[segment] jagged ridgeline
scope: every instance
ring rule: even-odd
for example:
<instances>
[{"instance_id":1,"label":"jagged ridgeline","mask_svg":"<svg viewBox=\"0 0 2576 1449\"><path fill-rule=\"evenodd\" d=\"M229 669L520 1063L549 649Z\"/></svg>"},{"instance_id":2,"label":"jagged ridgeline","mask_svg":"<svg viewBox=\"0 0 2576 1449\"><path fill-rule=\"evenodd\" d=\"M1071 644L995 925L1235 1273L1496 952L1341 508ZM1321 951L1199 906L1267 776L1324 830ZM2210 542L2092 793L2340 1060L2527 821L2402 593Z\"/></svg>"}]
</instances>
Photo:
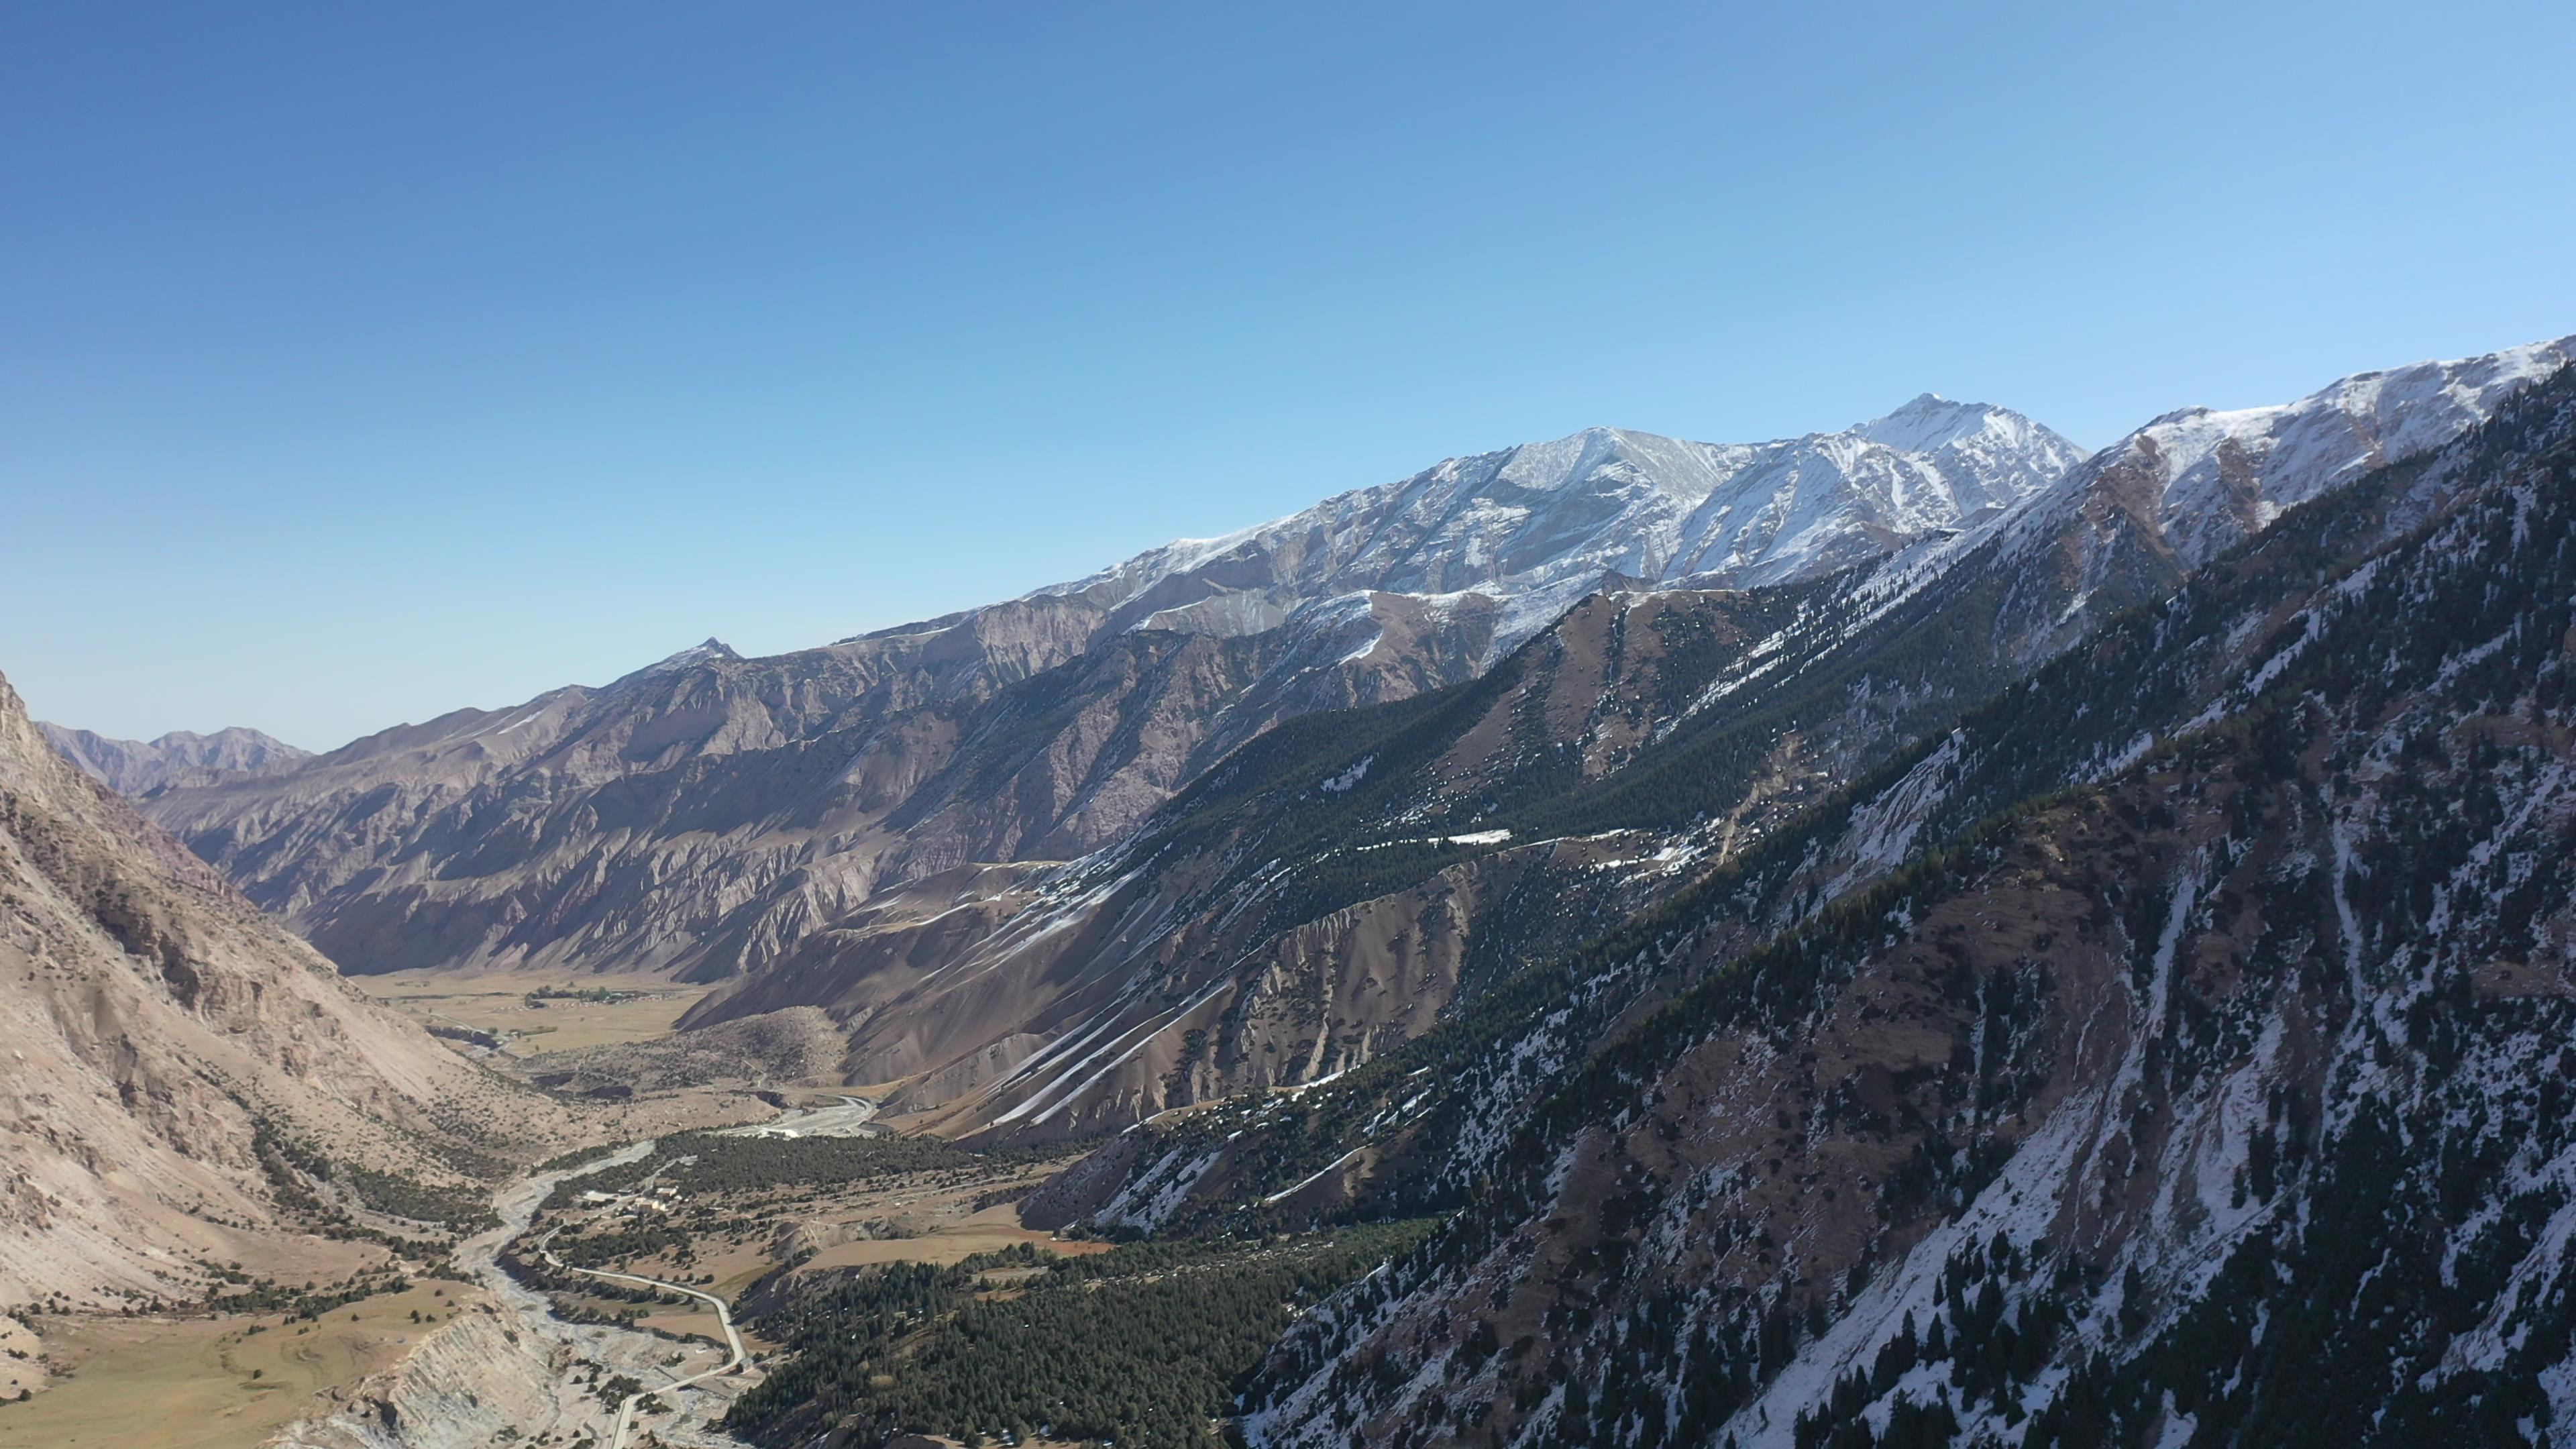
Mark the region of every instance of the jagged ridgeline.
<instances>
[{"instance_id":1,"label":"jagged ridgeline","mask_svg":"<svg viewBox=\"0 0 2576 1449\"><path fill-rule=\"evenodd\" d=\"M1418 1253L1293 1327L1248 1396L1261 1443L1528 1443L2517 1444L2564 1438L2576 1283L2564 1250L2576 1225L2569 900L2576 899L2576 381L2560 374L2457 443L2301 507L1966 718L1797 818L1675 900L1594 946L1516 975L1431 1033L1323 1087L1132 1134L1089 1201L1111 1217L1151 1200L1165 1226L1457 1213Z\"/></svg>"}]
</instances>

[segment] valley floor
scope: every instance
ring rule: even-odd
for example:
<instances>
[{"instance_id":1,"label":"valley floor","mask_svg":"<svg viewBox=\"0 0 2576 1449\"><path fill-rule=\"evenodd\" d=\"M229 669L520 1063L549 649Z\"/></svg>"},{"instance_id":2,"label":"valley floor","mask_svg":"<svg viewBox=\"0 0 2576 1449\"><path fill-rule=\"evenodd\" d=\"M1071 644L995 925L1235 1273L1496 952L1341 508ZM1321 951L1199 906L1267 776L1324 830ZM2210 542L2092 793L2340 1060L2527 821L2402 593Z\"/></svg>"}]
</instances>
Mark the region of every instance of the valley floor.
<instances>
[{"instance_id":1,"label":"valley floor","mask_svg":"<svg viewBox=\"0 0 2576 1449\"><path fill-rule=\"evenodd\" d=\"M637 1043L667 1037L675 1021L710 990L702 985L675 984L652 976L601 977L556 971L463 974L450 970L416 970L347 978L369 994L417 1018L434 1031L487 1033L510 1056L527 1057L588 1047Z\"/></svg>"},{"instance_id":2,"label":"valley floor","mask_svg":"<svg viewBox=\"0 0 2576 1449\"><path fill-rule=\"evenodd\" d=\"M392 1367L456 1314L482 1310L490 1295L467 1285L423 1279L401 1293L368 1298L300 1324L278 1313L205 1319L76 1317L44 1321L43 1343L53 1382L28 1402L0 1405L0 1445L10 1449L112 1449L148 1445L160 1449L252 1449L290 1421L333 1410L362 1379Z\"/></svg>"}]
</instances>

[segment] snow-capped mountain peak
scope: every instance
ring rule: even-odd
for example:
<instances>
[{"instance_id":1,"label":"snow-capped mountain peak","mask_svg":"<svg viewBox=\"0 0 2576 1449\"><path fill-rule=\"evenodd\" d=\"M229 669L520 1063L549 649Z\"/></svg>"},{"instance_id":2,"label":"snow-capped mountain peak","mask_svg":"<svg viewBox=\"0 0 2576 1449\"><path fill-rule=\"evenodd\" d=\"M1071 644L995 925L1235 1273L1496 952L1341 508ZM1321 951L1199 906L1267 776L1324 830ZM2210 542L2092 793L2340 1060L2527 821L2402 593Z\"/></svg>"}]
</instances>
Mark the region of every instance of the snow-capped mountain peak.
<instances>
[{"instance_id":1,"label":"snow-capped mountain peak","mask_svg":"<svg viewBox=\"0 0 2576 1449\"><path fill-rule=\"evenodd\" d=\"M2392 461L2436 448L2486 418L2506 394L2576 360L2576 335L2476 356L2352 374L2287 404L2226 410L2194 406L2165 413L2102 451L2070 481L2062 508L2083 508L2089 495L2105 489L2121 493L2151 515L2165 545L2186 567L2204 562L2296 506ZM2034 512L2024 527L2044 531L2051 520Z\"/></svg>"},{"instance_id":2,"label":"snow-capped mountain peak","mask_svg":"<svg viewBox=\"0 0 2576 1449\"><path fill-rule=\"evenodd\" d=\"M633 682L668 674L702 664L737 660L742 657L719 639L710 637L700 643L682 650L619 678L607 687L611 689Z\"/></svg>"},{"instance_id":3,"label":"snow-capped mountain peak","mask_svg":"<svg viewBox=\"0 0 2576 1449\"><path fill-rule=\"evenodd\" d=\"M1133 626L1233 635L1276 627L1310 605L1376 592L1431 597L1479 592L1506 605L1492 651L1508 650L1609 576L1737 588L1805 579L1881 556L1906 541L2045 490L2085 456L2082 448L2018 413L1926 395L1883 417L1836 432L1746 444L1709 444L1609 426L1443 462L1401 481L1336 496L1294 515L1214 539L1180 540L1041 595L1085 595L1128 611Z\"/></svg>"}]
</instances>

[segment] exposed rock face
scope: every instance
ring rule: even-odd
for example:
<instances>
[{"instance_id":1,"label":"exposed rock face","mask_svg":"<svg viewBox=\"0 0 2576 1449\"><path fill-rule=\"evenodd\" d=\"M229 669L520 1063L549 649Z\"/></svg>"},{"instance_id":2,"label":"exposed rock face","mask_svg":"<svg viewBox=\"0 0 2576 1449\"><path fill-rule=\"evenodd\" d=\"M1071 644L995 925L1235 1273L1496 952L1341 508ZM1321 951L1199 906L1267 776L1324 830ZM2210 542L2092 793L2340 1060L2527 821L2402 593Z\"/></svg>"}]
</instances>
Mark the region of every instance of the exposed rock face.
<instances>
[{"instance_id":1,"label":"exposed rock face","mask_svg":"<svg viewBox=\"0 0 2576 1449\"><path fill-rule=\"evenodd\" d=\"M5 681L0 681L0 1052L0 1304L61 1293L74 1303L113 1306L113 1295L193 1297L201 1257L239 1258L244 1235L279 1231L275 1200L253 1153L256 1129L321 1144L343 1160L433 1183L459 1180L434 1151L441 1142L489 1144L506 1128L540 1135L563 1126L562 1111L456 1057L405 1020L372 1005L342 982L327 962L244 901L219 875L46 743Z\"/></svg>"},{"instance_id":2,"label":"exposed rock face","mask_svg":"<svg viewBox=\"0 0 2576 1449\"><path fill-rule=\"evenodd\" d=\"M2363 1444L2559 1442L2576 1406L2576 1151L2566 1052L2576 1007L2576 374L2563 372L2454 445L2326 496L2196 570L2168 602L2128 616L1598 944L1523 972L1438 1031L1300 1098L1296 1113L1221 1108L1134 1133L1051 1193L1054 1210L1167 1225L1350 1205L1363 1214L1458 1211L1422 1253L1305 1316L1252 1395L1250 1437L1261 1445L1977 1442Z\"/></svg>"},{"instance_id":3,"label":"exposed rock face","mask_svg":"<svg viewBox=\"0 0 2576 1449\"><path fill-rule=\"evenodd\" d=\"M466 711L380 734L295 766L162 791L146 808L349 970L510 962L571 967L674 967L712 978L767 963L879 889L973 862L1072 858L1116 841L1226 752L1285 717L1400 699L1472 678L1604 581L1684 579L1706 587L1812 578L2026 498L2064 474L2081 451L2018 414L1925 397L1889 417L1839 433L1756 445L1707 445L1609 429L1458 460L1224 539L1177 542L1085 579L993 606L776 658L745 661L714 641L601 689L565 688L504 712Z\"/></svg>"},{"instance_id":4,"label":"exposed rock face","mask_svg":"<svg viewBox=\"0 0 2576 1449\"><path fill-rule=\"evenodd\" d=\"M360 1382L340 1411L288 1426L268 1442L275 1449L475 1449L506 1441L505 1430L525 1437L557 1427L562 1420L561 1385L575 1364L566 1347L514 1324L506 1315L488 1309L453 1315L391 1369Z\"/></svg>"},{"instance_id":5,"label":"exposed rock face","mask_svg":"<svg viewBox=\"0 0 2576 1449\"><path fill-rule=\"evenodd\" d=\"M170 732L148 742L113 739L92 732L37 721L36 730L80 768L122 794L138 797L175 783L205 784L228 774L284 767L310 757L310 753L251 729L232 726L207 736L185 731Z\"/></svg>"}]
</instances>

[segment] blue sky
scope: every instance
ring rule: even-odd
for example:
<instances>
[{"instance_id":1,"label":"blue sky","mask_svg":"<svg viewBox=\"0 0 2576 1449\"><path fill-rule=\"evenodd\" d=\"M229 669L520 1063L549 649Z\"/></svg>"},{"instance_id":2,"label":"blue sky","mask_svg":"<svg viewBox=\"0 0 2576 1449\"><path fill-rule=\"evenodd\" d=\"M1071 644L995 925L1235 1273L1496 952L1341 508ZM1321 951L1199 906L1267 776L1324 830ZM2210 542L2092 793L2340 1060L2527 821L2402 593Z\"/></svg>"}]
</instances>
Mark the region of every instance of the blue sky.
<instances>
[{"instance_id":1,"label":"blue sky","mask_svg":"<svg viewBox=\"0 0 2576 1449\"><path fill-rule=\"evenodd\" d=\"M2576 6L1805 6L1488 4L13 6L0 49L0 665L42 716L129 737L244 722L315 748L398 722L613 676L713 633L754 654L808 645L1069 578L1171 536L1217 533L1467 452L1606 423L1726 441L1841 427L1927 390L2013 405L2094 446L2175 405L2275 402L2346 372L2576 332L2576 132L2563 109Z\"/></svg>"}]
</instances>

